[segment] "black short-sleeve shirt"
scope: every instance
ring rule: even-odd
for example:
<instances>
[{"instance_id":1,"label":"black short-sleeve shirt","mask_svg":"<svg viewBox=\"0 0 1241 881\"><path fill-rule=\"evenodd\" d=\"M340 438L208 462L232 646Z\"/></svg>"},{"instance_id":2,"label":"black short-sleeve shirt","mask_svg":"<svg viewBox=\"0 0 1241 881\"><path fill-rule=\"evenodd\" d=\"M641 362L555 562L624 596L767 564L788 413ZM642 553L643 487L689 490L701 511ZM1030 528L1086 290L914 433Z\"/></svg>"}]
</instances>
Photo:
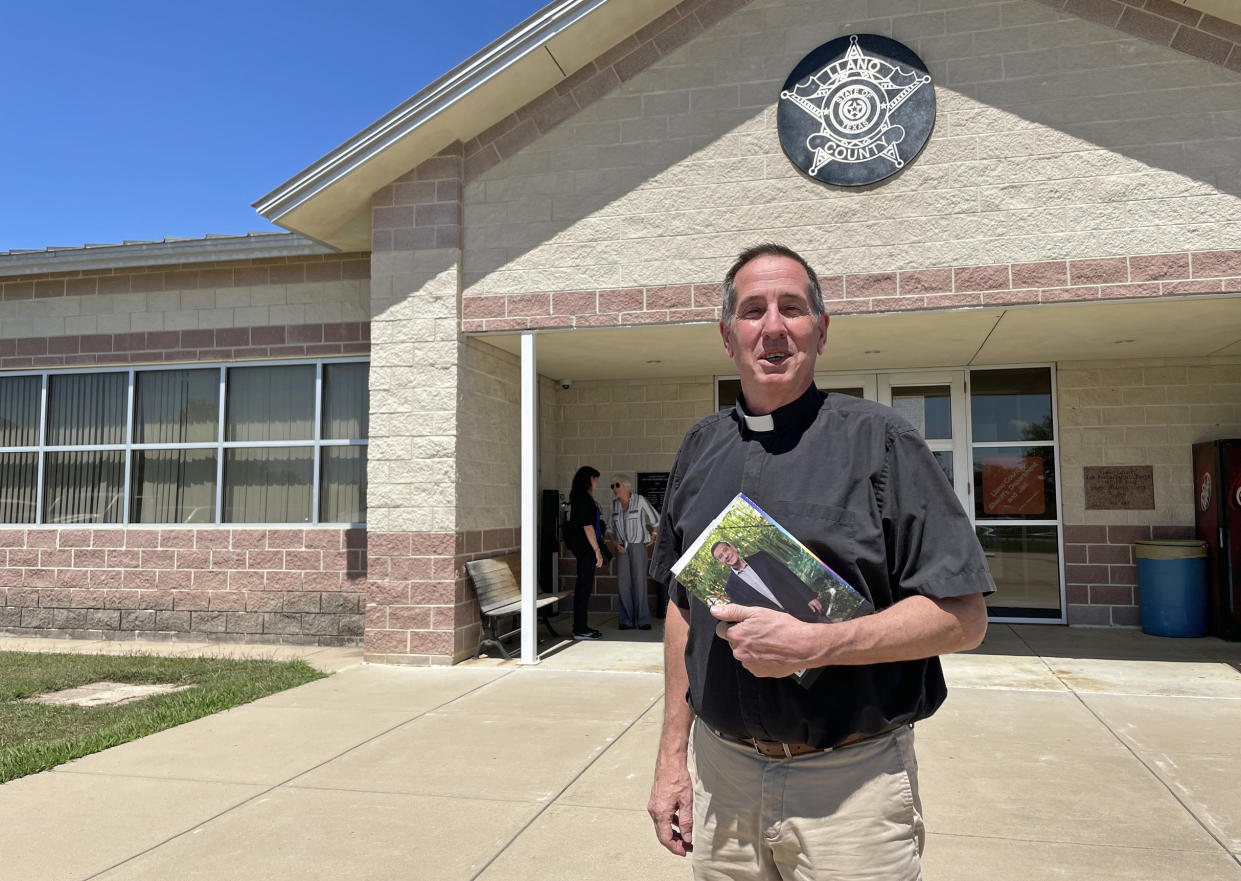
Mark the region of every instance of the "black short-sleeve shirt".
<instances>
[{"instance_id":1,"label":"black short-sleeve shirt","mask_svg":"<svg viewBox=\"0 0 1241 881\"><path fill-rule=\"evenodd\" d=\"M691 613L686 654L690 707L708 725L731 735L829 747L856 733L864 734L931 716L945 698L946 688L938 659L826 668L806 688L789 678L757 678L734 659L727 642L715 636L715 622L705 606L673 581L669 567L736 494L741 491L881 610L914 593L939 598L994 592L994 585L972 525L938 463L916 430L889 407L844 395L823 393L812 385L798 400L772 413L773 430L750 431L739 407L708 416L686 435L673 467L651 566L651 576L672 586L673 601Z\"/></svg>"},{"instance_id":2,"label":"black short-sleeve shirt","mask_svg":"<svg viewBox=\"0 0 1241 881\"><path fill-rule=\"evenodd\" d=\"M585 536L584 527L590 526L594 529L599 517L599 509L597 504L589 494L581 494L571 497L568 535L569 539L566 543L573 552L580 554L591 554L593 550Z\"/></svg>"}]
</instances>

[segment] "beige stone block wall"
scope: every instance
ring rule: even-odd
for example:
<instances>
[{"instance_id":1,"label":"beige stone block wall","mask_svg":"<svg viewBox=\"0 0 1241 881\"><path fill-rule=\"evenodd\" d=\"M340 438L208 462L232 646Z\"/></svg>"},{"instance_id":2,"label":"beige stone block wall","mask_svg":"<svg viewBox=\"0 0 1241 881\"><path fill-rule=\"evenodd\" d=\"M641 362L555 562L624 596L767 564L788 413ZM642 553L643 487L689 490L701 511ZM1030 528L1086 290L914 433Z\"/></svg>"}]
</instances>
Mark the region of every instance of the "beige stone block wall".
<instances>
[{"instance_id":1,"label":"beige stone block wall","mask_svg":"<svg viewBox=\"0 0 1241 881\"><path fill-rule=\"evenodd\" d=\"M521 359L486 343L471 339L461 346L461 392L458 410L458 442L457 457L458 479L457 531L512 527L520 524L521 439Z\"/></svg>"},{"instance_id":2,"label":"beige stone block wall","mask_svg":"<svg viewBox=\"0 0 1241 881\"><path fill-rule=\"evenodd\" d=\"M378 532L452 533L456 527L458 364L464 345L458 336L456 250L445 249L415 252L384 252L374 254L371 308L372 358L370 368L371 413L368 458L368 529Z\"/></svg>"},{"instance_id":3,"label":"beige stone block wall","mask_svg":"<svg viewBox=\"0 0 1241 881\"><path fill-rule=\"evenodd\" d=\"M1202 441L1241 435L1241 357L1205 357L1192 359L1060 363L1057 372L1060 435L1061 481L1066 524L1190 526L1194 523L1191 444ZM1083 467L1117 465L1150 465L1154 467L1155 511L1085 511Z\"/></svg>"},{"instance_id":4,"label":"beige stone block wall","mask_svg":"<svg viewBox=\"0 0 1241 881\"><path fill-rule=\"evenodd\" d=\"M679 284L716 280L740 246L774 236L801 250L823 271L851 273L1233 248L1241 232L1236 156L1241 152L1235 109L1241 105L1241 74L1033 2L936 3L920 12L914 4L822 3L805 0L755 0L658 61L517 154L470 181L465 192L466 297ZM829 189L804 178L781 153L775 129L774 101L787 73L804 54L832 37L861 29L906 41L928 64L937 84L938 118L931 140L918 161L877 188Z\"/></svg>"},{"instance_id":5,"label":"beige stone block wall","mask_svg":"<svg viewBox=\"0 0 1241 881\"><path fill-rule=\"evenodd\" d=\"M701 376L654 381L640 380L589 381L575 382L569 390L556 389L561 421L559 486L567 494L574 473L581 465L591 465L602 473L596 499L606 511L612 496L606 482L613 472L632 476L639 471L669 471L685 434L697 421L712 412L714 399L713 377Z\"/></svg>"},{"instance_id":6,"label":"beige stone block wall","mask_svg":"<svg viewBox=\"0 0 1241 881\"><path fill-rule=\"evenodd\" d=\"M369 316L370 280L351 279L335 281L261 285L137 293L108 293L27 300L0 300L0 338L56 337L92 334L107 334L366 321Z\"/></svg>"},{"instance_id":7,"label":"beige stone block wall","mask_svg":"<svg viewBox=\"0 0 1241 881\"><path fill-rule=\"evenodd\" d=\"M557 483L561 471L560 464L560 449L563 432L563 424L560 418L560 406L557 400L559 388L554 379L539 376L539 454L538 473L540 489L557 489L567 495L568 487Z\"/></svg>"}]
</instances>

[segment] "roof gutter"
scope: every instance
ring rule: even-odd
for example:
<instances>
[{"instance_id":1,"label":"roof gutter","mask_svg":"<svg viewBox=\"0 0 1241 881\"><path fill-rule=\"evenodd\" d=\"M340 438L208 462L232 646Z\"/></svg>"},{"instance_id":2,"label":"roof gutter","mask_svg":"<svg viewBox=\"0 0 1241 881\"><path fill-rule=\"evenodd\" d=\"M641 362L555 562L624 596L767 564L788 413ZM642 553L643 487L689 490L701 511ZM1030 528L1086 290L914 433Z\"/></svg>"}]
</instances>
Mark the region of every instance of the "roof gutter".
<instances>
[{"instance_id":1,"label":"roof gutter","mask_svg":"<svg viewBox=\"0 0 1241 881\"><path fill-rule=\"evenodd\" d=\"M335 253L334 249L295 233L273 232L234 236L212 235L199 239L173 239L67 248L50 248L43 250L18 250L0 253L0 276L13 276L126 267L162 266L244 259L253 259Z\"/></svg>"}]
</instances>

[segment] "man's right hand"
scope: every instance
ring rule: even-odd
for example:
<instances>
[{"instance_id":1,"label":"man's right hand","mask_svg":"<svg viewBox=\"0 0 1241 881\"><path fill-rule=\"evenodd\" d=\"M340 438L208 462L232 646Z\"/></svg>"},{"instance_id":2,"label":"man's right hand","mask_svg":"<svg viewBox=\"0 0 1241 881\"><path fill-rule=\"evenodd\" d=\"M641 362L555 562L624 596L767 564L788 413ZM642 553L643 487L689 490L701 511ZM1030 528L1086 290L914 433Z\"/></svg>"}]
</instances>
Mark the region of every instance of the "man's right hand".
<instances>
[{"instance_id":1,"label":"man's right hand","mask_svg":"<svg viewBox=\"0 0 1241 881\"><path fill-rule=\"evenodd\" d=\"M661 845L670 852L678 856L683 856L692 851L693 809L693 788L687 766L682 762L661 762L657 765L647 810L654 823L657 837Z\"/></svg>"}]
</instances>

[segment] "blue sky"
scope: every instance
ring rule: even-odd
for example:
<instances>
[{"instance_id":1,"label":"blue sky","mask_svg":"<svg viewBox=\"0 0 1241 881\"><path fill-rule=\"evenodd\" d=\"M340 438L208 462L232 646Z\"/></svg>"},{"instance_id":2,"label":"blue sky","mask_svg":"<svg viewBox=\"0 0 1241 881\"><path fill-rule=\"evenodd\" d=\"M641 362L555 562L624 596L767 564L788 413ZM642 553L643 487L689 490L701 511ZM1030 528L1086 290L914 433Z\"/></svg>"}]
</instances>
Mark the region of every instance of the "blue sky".
<instances>
[{"instance_id":1,"label":"blue sky","mask_svg":"<svg viewBox=\"0 0 1241 881\"><path fill-rule=\"evenodd\" d=\"M350 3L315 0L218 0L209 4L70 0L50 6L28 3L6 4L0 74L6 92L0 107L0 250L27 249L274 229L249 205L543 7L539 0L365 0Z\"/></svg>"}]
</instances>

